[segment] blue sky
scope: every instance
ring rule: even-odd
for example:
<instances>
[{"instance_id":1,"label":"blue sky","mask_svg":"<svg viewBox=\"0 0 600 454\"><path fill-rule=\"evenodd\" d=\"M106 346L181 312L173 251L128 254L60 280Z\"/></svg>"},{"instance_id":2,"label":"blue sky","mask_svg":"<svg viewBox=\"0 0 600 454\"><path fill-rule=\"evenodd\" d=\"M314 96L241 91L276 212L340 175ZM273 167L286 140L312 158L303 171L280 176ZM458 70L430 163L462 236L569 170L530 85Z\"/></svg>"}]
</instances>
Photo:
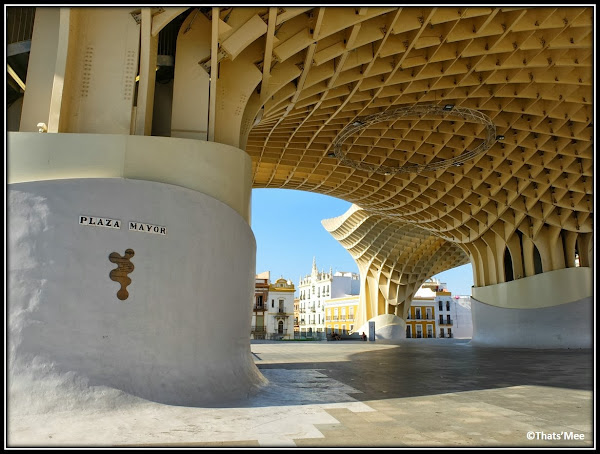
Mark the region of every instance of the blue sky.
<instances>
[{"instance_id":1,"label":"blue sky","mask_svg":"<svg viewBox=\"0 0 600 454\"><path fill-rule=\"evenodd\" d=\"M338 216L350 209L351 203L333 197L303 191L270 189L252 189L252 227L257 243L256 272L270 271L272 280L283 277L292 281L297 287L299 278L311 272L313 255L316 259L318 268L328 271L330 267L335 271L349 271L358 273L358 269L350 254L321 226L321 220ZM473 277L471 264L467 264L438 274L435 277L446 283L450 291L456 295L470 295Z\"/></svg>"}]
</instances>

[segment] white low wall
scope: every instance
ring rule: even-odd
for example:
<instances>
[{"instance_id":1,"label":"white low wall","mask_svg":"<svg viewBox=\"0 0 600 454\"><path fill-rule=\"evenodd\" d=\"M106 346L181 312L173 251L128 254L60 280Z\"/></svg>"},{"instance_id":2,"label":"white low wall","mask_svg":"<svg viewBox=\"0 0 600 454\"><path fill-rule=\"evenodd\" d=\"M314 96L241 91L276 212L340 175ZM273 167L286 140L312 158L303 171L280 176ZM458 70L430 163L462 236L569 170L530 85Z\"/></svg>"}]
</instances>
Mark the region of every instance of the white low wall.
<instances>
[{"instance_id":1,"label":"white low wall","mask_svg":"<svg viewBox=\"0 0 600 454\"><path fill-rule=\"evenodd\" d=\"M585 267L578 267L556 270L509 282L472 289L471 308L473 323L473 332L472 345L482 346L528 348L591 348L593 341L593 284L591 268Z\"/></svg>"},{"instance_id":2,"label":"white low wall","mask_svg":"<svg viewBox=\"0 0 600 454\"><path fill-rule=\"evenodd\" d=\"M490 305L471 299L471 306L473 318L473 336L471 344L477 346L518 348L592 348L593 342L593 311L592 298L588 297L575 302L543 308L533 309L508 309Z\"/></svg>"},{"instance_id":3,"label":"white low wall","mask_svg":"<svg viewBox=\"0 0 600 454\"><path fill-rule=\"evenodd\" d=\"M472 288L472 296L479 301L491 305L506 308L532 309L564 304L590 297L593 292L593 280L592 269L588 267L572 267L542 273L532 276L489 286Z\"/></svg>"},{"instance_id":4,"label":"white low wall","mask_svg":"<svg viewBox=\"0 0 600 454\"><path fill-rule=\"evenodd\" d=\"M164 183L116 178L74 179L8 184L8 339L11 406L25 405L32 390L21 384L38 370L41 378L51 370L58 375L55 383L74 375L91 386L107 386L147 399L168 404L199 405L244 396L266 382L251 359L249 334L254 280L256 242L246 220L227 205L199 192ZM109 273L118 266L109 261L109 254L116 252L123 255L129 247L136 254L130 259L136 268L130 273L129 298L118 300L119 283L110 280ZM120 229L79 224L81 214L116 219L122 222ZM130 220L165 227L166 235L127 230Z\"/></svg>"},{"instance_id":5,"label":"white low wall","mask_svg":"<svg viewBox=\"0 0 600 454\"><path fill-rule=\"evenodd\" d=\"M392 314L383 314L372 318L358 329L353 332L364 333L369 337L369 322L375 322L375 340L397 340L406 339L406 322L401 318Z\"/></svg>"}]
</instances>

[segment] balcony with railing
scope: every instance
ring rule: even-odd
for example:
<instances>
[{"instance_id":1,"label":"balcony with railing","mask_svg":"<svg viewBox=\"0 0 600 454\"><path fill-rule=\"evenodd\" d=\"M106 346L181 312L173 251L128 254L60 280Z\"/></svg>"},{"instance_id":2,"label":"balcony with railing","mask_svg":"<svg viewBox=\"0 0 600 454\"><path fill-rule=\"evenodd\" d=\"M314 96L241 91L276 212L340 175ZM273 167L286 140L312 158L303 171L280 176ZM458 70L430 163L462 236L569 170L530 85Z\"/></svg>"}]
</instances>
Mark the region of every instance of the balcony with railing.
<instances>
[{"instance_id":1,"label":"balcony with railing","mask_svg":"<svg viewBox=\"0 0 600 454\"><path fill-rule=\"evenodd\" d=\"M254 304L253 306L253 310L256 311L266 311L267 309L267 305L265 304Z\"/></svg>"},{"instance_id":2,"label":"balcony with railing","mask_svg":"<svg viewBox=\"0 0 600 454\"><path fill-rule=\"evenodd\" d=\"M439 325L453 325L453 320L450 318L445 318L447 319L440 318L438 322Z\"/></svg>"},{"instance_id":3,"label":"balcony with railing","mask_svg":"<svg viewBox=\"0 0 600 454\"><path fill-rule=\"evenodd\" d=\"M252 326L251 328L251 332L254 333L264 333L266 332L266 328L263 324L263 326Z\"/></svg>"}]
</instances>

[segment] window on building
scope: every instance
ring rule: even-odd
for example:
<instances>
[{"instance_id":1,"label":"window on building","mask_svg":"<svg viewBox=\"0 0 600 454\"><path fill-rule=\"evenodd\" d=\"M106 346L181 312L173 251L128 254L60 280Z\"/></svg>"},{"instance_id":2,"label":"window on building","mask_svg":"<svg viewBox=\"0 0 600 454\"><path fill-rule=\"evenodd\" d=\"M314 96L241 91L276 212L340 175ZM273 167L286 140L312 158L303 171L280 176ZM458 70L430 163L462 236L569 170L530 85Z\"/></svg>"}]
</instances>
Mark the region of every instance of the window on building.
<instances>
[{"instance_id":1,"label":"window on building","mask_svg":"<svg viewBox=\"0 0 600 454\"><path fill-rule=\"evenodd\" d=\"M451 320L450 315L447 315L447 323L450 324Z\"/></svg>"},{"instance_id":2,"label":"window on building","mask_svg":"<svg viewBox=\"0 0 600 454\"><path fill-rule=\"evenodd\" d=\"M412 338L411 327L411 325L406 325L406 337L408 338Z\"/></svg>"},{"instance_id":3,"label":"window on building","mask_svg":"<svg viewBox=\"0 0 600 454\"><path fill-rule=\"evenodd\" d=\"M349 309L349 320L354 320L354 308L352 305Z\"/></svg>"},{"instance_id":4,"label":"window on building","mask_svg":"<svg viewBox=\"0 0 600 454\"><path fill-rule=\"evenodd\" d=\"M346 310L347 309L343 308L341 310L341 318L344 322L346 319Z\"/></svg>"},{"instance_id":5,"label":"window on building","mask_svg":"<svg viewBox=\"0 0 600 454\"><path fill-rule=\"evenodd\" d=\"M284 305L284 301L283 299L279 299L279 312L281 313L285 312Z\"/></svg>"},{"instance_id":6,"label":"window on building","mask_svg":"<svg viewBox=\"0 0 600 454\"><path fill-rule=\"evenodd\" d=\"M450 311L450 301L446 301L446 310L449 311Z\"/></svg>"},{"instance_id":7,"label":"window on building","mask_svg":"<svg viewBox=\"0 0 600 454\"><path fill-rule=\"evenodd\" d=\"M342 334L346 334L346 326L344 323L342 326L341 324Z\"/></svg>"},{"instance_id":8,"label":"window on building","mask_svg":"<svg viewBox=\"0 0 600 454\"><path fill-rule=\"evenodd\" d=\"M428 307L426 309L426 319L432 319L432 308Z\"/></svg>"},{"instance_id":9,"label":"window on building","mask_svg":"<svg viewBox=\"0 0 600 454\"><path fill-rule=\"evenodd\" d=\"M416 310L416 319L421 319L421 310L422 309L418 308Z\"/></svg>"},{"instance_id":10,"label":"window on building","mask_svg":"<svg viewBox=\"0 0 600 454\"><path fill-rule=\"evenodd\" d=\"M451 328L448 328L448 337L450 338L454 336L452 336L452 332Z\"/></svg>"},{"instance_id":11,"label":"window on building","mask_svg":"<svg viewBox=\"0 0 600 454\"><path fill-rule=\"evenodd\" d=\"M272 299L272 308L274 308L274 299Z\"/></svg>"},{"instance_id":12,"label":"window on building","mask_svg":"<svg viewBox=\"0 0 600 454\"><path fill-rule=\"evenodd\" d=\"M333 320L338 320L338 308L334 308L334 316Z\"/></svg>"},{"instance_id":13,"label":"window on building","mask_svg":"<svg viewBox=\"0 0 600 454\"><path fill-rule=\"evenodd\" d=\"M433 326L431 325L427 325L427 338L433 338Z\"/></svg>"},{"instance_id":14,"label":"window on building","mask_svg":"<svg viewBox=\"0 0 600 454\"><path fill-rule=\"evenodd\" d=\"M439 317L439 323L442 324L443 322L443 315L440 314Z\"/></svg>"},{"instance_id":15,"label":"window on building","mask_svg":"<svg viewBox=\"0 0 600 454\"><path fill-rule=\"evenodd\" d=\"M279 321L278 324L278 334L282 334L284 332L283 328L284 324L283 321Z\"/></svg>"},{"instance_id":16,"label":"window on building","mask_svg":"<svg viewBox=\"0 0 600 454\"><path fill-rule=\"evenodd\" d=\"M440 337L442 338L446 337L445 336L444 328L440 328Z\"/></svg>"},{"instance_id":17,"label":"window on building","mask_svg":"<svg viewBox=\"0 0 600 454\"><path fill-rule=\"evenodd\" d=\"M418 324L417 326L416 324L416 337L418 338L422 338L422 325Z\"/></svg>"},{"instance_id":18,"label":"window on building","mask_svg":"<svg viewBox=\"0 0 600 454\"><path fill-rule=\"evenodd\" d=\"M443 302L441 301L439 301L439 311L443 311Z\"/></svg>"}]
</instances>

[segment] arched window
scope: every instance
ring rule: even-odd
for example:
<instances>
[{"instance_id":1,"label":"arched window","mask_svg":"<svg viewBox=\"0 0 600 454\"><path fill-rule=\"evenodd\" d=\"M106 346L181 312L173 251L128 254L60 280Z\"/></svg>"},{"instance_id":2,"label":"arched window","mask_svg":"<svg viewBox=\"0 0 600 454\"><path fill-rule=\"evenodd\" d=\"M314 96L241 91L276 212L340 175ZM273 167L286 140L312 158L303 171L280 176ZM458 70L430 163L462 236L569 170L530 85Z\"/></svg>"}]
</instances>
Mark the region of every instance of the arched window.
<instances>
[{"instance_id":1,"label":"arched window","mask_svg":"<svg viewBox=\"0 0 600 454\"><path fill-rule=\"evenodd\" d=\"M512 257L509 250L508 245L505 249L504 256L504 266L505 278L505 282L508 282L514 280L513 270Z\"/></svg>"},{"instance_id":2,"label":"arched window","mask_svg":"<svg viewBox=\"0 0 600 454\"><path fill-rule=\"evenodd\" d=\"M283 334L283 327L284 325L283 321L279 321L278 324L278 332L279 334Z\"/></svg>"},{"instance_id":3,"label":"arched window","mask_svg":"<svg viewBox=\"0 0 600 454\"><path fill-rule=\"evenodd\" d=\"M533 254L534 268L535 274L539 274L543 272L542 262L540 254L538 249L534 244L533 249Z\"/></svg>"}]
</instances>

